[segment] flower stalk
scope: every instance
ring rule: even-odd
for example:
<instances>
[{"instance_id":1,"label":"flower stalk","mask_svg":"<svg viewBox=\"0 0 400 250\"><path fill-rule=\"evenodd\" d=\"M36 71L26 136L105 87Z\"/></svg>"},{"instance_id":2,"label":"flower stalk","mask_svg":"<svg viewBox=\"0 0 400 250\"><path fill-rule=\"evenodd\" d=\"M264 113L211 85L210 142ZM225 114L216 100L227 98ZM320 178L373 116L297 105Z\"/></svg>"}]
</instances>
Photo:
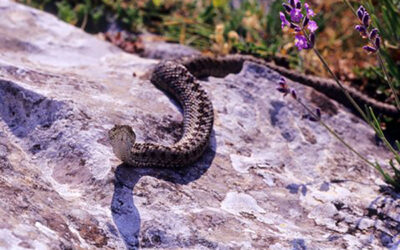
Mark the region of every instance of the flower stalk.
<instances>
[{"instance_id":1,"label":"flower stalk","mask_svg":"<svg viewBox=\"0 0 400 250\"><path fill-rule=\"evenodd\" d=\"M312 115L314 119L318 119L317 120L324 128L328 130L329 134L330 133L338 140L344 145L351 151L354 153L361 159L366 163L371 166L377 169L376 165L374 164L366 158L349 144L342 138L331 128L324 122L323 123L322 119L318 118L317 114L315 113L306 105L299 99L296 100L296 101Z\"/></svg>"},{"instance_id":2,"label":"flower stalk","mask_svg":"<svg viewBox=\"0 0 400 250\"><path fill-rule=\"evenodd\" d=\"M330 74L341 89L351 103L356 109L360 114L366 122L370 123L370 122L366 114L365 113L353 98L346 89L338 78L333 72L326 61L316 48L314 46L313 50L314 52L320 60L329 74ZM306 34L307 39L310 40L309 36Z\"/></svg>"},{"instance_id":3,"label":"flower stalk","mask_svg":"<svg viewBox=\"0 0 400 250\"><path fill-rule=\"evenodd\" d=\"M400 110L400 101L393 84L391 78L390 78L387 70L382 58L381 53L379 50L377 54L378 60L383 71L387 82L394 96L396 104L397 109Z\"/></svg>"}]
</instances>

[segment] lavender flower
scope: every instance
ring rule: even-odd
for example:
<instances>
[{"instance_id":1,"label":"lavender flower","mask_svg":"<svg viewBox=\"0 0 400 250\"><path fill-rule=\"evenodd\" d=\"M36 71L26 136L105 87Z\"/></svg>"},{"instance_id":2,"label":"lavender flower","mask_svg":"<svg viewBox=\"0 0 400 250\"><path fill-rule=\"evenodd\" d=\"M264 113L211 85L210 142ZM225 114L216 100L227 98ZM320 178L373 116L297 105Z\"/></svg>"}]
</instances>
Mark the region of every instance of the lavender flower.
<instances>
[{"instance_id":1,"label":"lavender flower","mask_svg":"<svg viewBox=\"0 0 400 250\"><path fill-rule=\"evenodd\" d=\"M296 92L293 88L289 88L288 84L287 83L285 78L283 77L281 77L278 82L279 86L277 88L278 91L282 93L284 97L289 94L295 99L297 100L297 96Z\"/></svg>"},{"instance_id":2,"label":"lavender flower","mask_svg":"<svg viewBox=\"0 0 400 250\"><path fill-rule=\"evenodd\" d=\"M298 99L296 90L295 89L291 89L290 92L293 99L297 100Z\"/></svg>"},{"instance_id":3,"label":"lavender flower","mask_svg":"<svg viewBox=\"0 0 400 250\"><path fill-rule=\"evenodd\" d=\"M309 120L314 121L319 121L321 118L321 112L320 108L316 108L314 113L302 102L300 97L298 96L297 92L294 88L290 88L287 83L285 78L281 76L278 82L279 86L278 85L277 90L283 94L283 97L286 97L289 93L290 95L290 96L304 107L310 114L308 114L302 117L307 117Z\"/></svg>"},{"instance_id":4,"label":"lavender flower","mask_svg":"<svg viewBox=\"0 0 400 250\"><path fill-rule=\"evenodd\" d=\"M303 16L302 12L301 14L301 9L293 8L295 9L292 9L290 13L291 21L297 23L298 23L302 20Z\"/></svg>"},{"instance_id":5,"label":"lavender flower","mask_svg":"<svg viewBox=\"0 0 400 250\"><path fill-rule=\"evenodd\" d=\"M367 28L368 28L370 24L370 17L368 13L368 12L365 11L362 21L366 29Z\"/></svg>"},{"instance_id":6,"label":"lavender flower","mask_svg":"<svg viewBox=\"0 0 400 250\"><path fill-rule=\"evenodd\" d=\"M293 8L289 5L284 3L283 6L288 14L289 13L290 13L292 9Z\"/></svg>"},{"instance_id":7,"label":"lavender flower","mask_svg":"<svg viewBox=\"0 0 400 250\"><path fill-rule=\"evenodd\" d=\"M296 7L298 0L288 0L288 2L291 6L292 8L296 8Z\"/></svg>"},{"instance_id":8,"label":"lavender flower","mask_svg":"<svg viewBox=\"0 0 400 250\"><path fill-rule=\"evenodd\" d=\"M371 44L363 46L363 49L369 53L375 53L380 49L381 43L381 38L380 38L378 29L372 27L371 31L369 33L368 29L370 28L371 19L369 14L363 6L362 5L358 8L357 12L357 16L359 20L361 23L360 25L356 25L355 28L359 32L363 39L364 38L368 38Z\"/></svg>"},{"instance_id":9,"label":"lavender flower","mask_svg":"<svg viewBox=\"0 0 400 250\"><path fill-rule=\"evenodd\" d=\"M362 21L365 13L365 8L361 5L357 11L357 15L360 21Z\"/></svg>"},{"instance_id":10,"label":"lavender flower","mask_svg":"<svg viewBox=\"0 0 400 250\"><path fill-rule=\"evenodd\" d=\"M298 34L296 34L295 39L295 45L297 46L299 51L301 51L303 49L308 49L309 47L309 45L307 39L304 35Z\"/></svg>"},{"instance_id":11,"label":"lavender flower","mask_svg":"<svg viewBox=\"0 0 400 250\"><path fill-rule=\"evenodd\" d=\"M286 82L286 79L282 77L281 77L278 82L279 86L277 88L278 91L284 94L282 95L285 96L290 93L290 90Z\"/></svg>"},{"instance_id":12,"label":"lavender flower","mask_svg":"<svg viewBox=\"0 0 400 250\"><path fill-rule=\"evenodd\" d=\"M377 49L374 47L367 45L362 47L364 48L363 49L369 53L373 53L377 52Z\"/></svg>"},{"instance_id":13,"label":"lavender flower","mask_svg":"<svg viewBox=\"0 0 400 250\"><path fill-rule=\"evenodd\" d=\"M303 20L302 25L304 27L306 27L309 23L310 19L306 16Z\"/></svg>"},{"instance_id":14,"label":"lavender flower","mask_svg":"<svg viewBox=\"0 0 400 250\"><path fill-rule=\"evenodd\" d=\"M305 3L304 5L306 12L307 17L314 17L315 15L314 11L309 7L308 3Z\"/></svg>"},{"instance_id":15,"label":"lavender flower","mask_svg":"<svg viewBox=\"0 0 400 250\"><path fill-rule=\"evenodd\" d=\"M286 12L290 17L290 22L286 17L285 13L280 12L280 19L282 23L282 29L288 27L295 32L295 44L299 50L308 49L314 48L315 40L315 31L319 28L316 22L311 19L315 16L314 12L310 7L308 3L305 3L303 9L301 2L298 0L288 0L288 2L282 4ZM307 29L311 33L309 34L307 33ZM309 37L310 41L306 38Z\"/></svg>"},{"instance_id":16,"label":"lavender flower","mask_svg":"<svg viewBox=\"0 0 400 250\"><path fill-rule=\"evenodd\" d=\"M321 119L321 112L320 108L317 108L316 110L316 114L319 119Z\"/></svg>"},{"instance_id":17,"label":"lavender flower","mask_svg":"<svg viewBox=\"0 0 400 250\"><path fill-rule=\"evenodd\" d=\"M367 31L365 27L361 25L356 25L355 28L358 32L359 30L360 35L364 38L368 37L367 36Z\"/></svg>"},{"instance_id":18,"label":"lavender flower","mask_svg":"<svg viewBox=\"0 0 400 250\"><path fill-rule=\"evenodd\" d=\"M290 23L286 18L286 17L284 13L280 12L280 18L282 23L281 25L282 29L286 26L290 27Z\"/></svg>"},{"instance_id":19,"label":"lavender flower","mask_svg":"<svg viewBox=\"0 0 400 250\"><path fill-rule=\"evenodd\" d=\"M279 81L277 82L282 86L286 86L287 84L286 79L284 77L280 77Z\"/></svg>"},{"instance_id":20,"label":"lavender flower","mask_svg":"<svg viewBox=\"0 0 400 250\"><path fill-rule=\"evenodd\" d=\"M310 21L309 21L307 29L308 28L313 34L318 28L318 26L316 22L312 20Z\"/></svg>"},{"instance_id":21,"label":"lavender flower","mask_svg":"<svg viewBox=\"0 0 400 250\"><path fill-rule=\"evenodd\" d=\"M374 28L375 29L372 29L369 35L369 39L371 40L375 40L376 36L377 38L378 33L378 29Z\"/></svg>"},{"instance_id":22,"label":"lavender flower","mask_svg":"<svg viewBox=\"0 0 400 250\"><path fill-rule=\"evenodd\" d=\"M379 36L377 36L374 43L376 49L379 50L380 49L381 39Z\"/></svg>"},{"instance_id":23,"label":"lavender flower","mask_svg":"<svg viewBox=\"0 0 400 250\"><path fill-rule=\"evenodd\" d=\"M301 3L299 0L296 4L296 8L299 9L301 9Z\"/></svg>"}]
</instances>

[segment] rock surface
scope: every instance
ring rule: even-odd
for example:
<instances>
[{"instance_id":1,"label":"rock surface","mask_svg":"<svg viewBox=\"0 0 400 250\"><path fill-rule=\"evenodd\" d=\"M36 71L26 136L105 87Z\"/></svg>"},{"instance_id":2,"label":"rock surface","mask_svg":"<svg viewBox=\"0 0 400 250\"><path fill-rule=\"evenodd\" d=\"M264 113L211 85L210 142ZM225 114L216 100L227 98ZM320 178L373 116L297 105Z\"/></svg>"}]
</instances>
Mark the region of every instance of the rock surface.
<instances>
[{"instance_id":1,"label":"rock surface","mask_svg":"<svg viewBox=\"0 0 400 250\"><path fill-rule=\"evenodd\" d=\"M173 170L131 168L122 164L113 154L107 138L107 131L116 123L133 125L140 141L171 143L179 138L182 128L182 118L175 104L149 82L147 73L157 61L128 54L49 15L12 2L1 0L0 6L0 249L124 249L146 248L177 249L320 249L396 248L399 241L399 203L397 194L379 191L383 182L374 170L366 166L327 133L319 124L304 117L304 111L290 98L284 99L275 89L278 74L258 65L247 63L239 74L220 79L211 77L202 81L214 104L215 112L215 125L210 147L199 162L188 168ZM389 156L382 147L377 146L372 131L362 122L338 104L296 83L291 83L303 98L313 97L314 103L323 107L323 119L369 158L384 161Z\"/></svg>"}]
</instances>

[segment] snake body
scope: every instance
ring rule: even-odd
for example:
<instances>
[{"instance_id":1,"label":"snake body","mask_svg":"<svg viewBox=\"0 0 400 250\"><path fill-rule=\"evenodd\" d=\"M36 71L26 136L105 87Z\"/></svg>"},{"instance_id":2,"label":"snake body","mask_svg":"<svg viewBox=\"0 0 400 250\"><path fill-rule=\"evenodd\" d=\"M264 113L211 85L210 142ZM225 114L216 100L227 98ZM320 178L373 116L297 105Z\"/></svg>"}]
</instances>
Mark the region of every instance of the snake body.
<instances>
[{"instance_id":1,"label":"snake body","mask_svg":"<svg viewBox=\"0 0 400 250\"><path fill-rule=\"evenodd\" d=\"M124 125L116 125L109 132L109 137L113 150L117 157L127 164L139 167L179 167L191 164L198 160L208 146L213 125L213 109L212 104L207 94L196 79L210 76L223 77L230 73L239 73L245 61L257 63L268 67L293 80L309 86L346 105L351 106L341 90L333 80L302 74L251 56L237 55L213 58L204 56L191 57L161 62L157 65L152 74L151 81L155 86L171 95L183 107L183 133L181 139L173 145L165 146L160 144L146 143L137 143L135 134L130 126ZM361 105L365 104L374 108L377 112L399 117L400 112L394 106L377 101L346 85L347 92Z\"/></svg>"}]
</instances>

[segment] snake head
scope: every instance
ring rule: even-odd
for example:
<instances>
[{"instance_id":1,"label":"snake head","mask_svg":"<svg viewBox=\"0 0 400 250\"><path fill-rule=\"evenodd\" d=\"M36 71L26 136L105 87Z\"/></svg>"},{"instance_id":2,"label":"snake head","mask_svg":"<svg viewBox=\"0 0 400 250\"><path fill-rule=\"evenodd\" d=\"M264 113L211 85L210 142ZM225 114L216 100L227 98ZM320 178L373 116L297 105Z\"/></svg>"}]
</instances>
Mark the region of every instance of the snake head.
<instances>
[{"instance_id":1,"label":"snake head","mask_svg":"<svg viewBox=\"0 0 400 250\"><path fill-rule=\"evenodd\" d=\"M113 149L113 151L118 158L124 162L127 162L129 158L132 146L135 144L136 136L134 132L130 126L126 125L115 125L112 129L108 131L108 133L109 139Z\"/></svg>"}]
</instances>

